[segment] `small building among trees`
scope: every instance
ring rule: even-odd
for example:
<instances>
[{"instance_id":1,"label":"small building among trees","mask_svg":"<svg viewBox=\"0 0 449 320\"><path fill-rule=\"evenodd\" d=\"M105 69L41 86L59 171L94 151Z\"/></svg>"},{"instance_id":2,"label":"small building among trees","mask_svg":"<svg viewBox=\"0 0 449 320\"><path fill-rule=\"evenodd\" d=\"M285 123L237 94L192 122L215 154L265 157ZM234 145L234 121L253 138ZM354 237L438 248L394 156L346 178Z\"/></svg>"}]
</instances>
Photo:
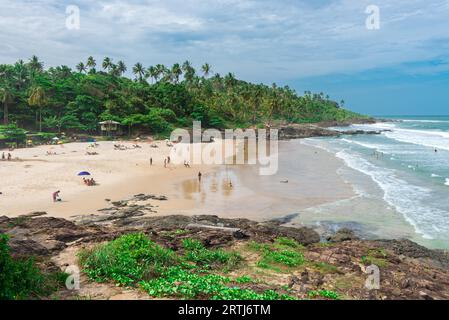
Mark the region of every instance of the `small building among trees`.
<instances>
[{"instance_id":1,"label":"small building among trees","mask_svg":"<svg viewBox=\"0 0 449 320\"><path fill-rule=\"evenodd\" d=\"M100 122L99 123L102 134L106 134L108 136L121 134L121 130L120 123L112 120L109 120Z\"/></svg>"}]
</instances>

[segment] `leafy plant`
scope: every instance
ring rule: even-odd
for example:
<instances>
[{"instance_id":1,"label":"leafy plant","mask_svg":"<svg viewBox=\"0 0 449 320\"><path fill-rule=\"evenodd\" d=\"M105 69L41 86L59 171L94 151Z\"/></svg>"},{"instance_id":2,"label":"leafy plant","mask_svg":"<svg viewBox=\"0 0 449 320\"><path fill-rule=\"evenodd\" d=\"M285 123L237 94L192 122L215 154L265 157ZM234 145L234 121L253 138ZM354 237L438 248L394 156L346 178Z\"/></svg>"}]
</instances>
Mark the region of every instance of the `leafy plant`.
<instances>
[{"instance_id":1,"label":"leafy plant","mask_svg":"<svg viewBox=\"0 0 449 320\"><path fill-rule=\"evenodd\" d=\"M223 251L222 249L210 250L204 247L200 241L192 239L183 239L183 253L178 255L173 251L162 247L154 243L142 233L122 236L108 243L80 253L80 261L84 271L90 279L101 282L111 280L120 285L139 286L151 296L156 297L173 297L189 299L262 299L266 300L293 299L291 296L280 294L273 290L259 292L249 289L232 286L233 281L229 277L213 272L214 268L220 268L234 266L241 258L236 253ZM248 283L253 280L248 276L243 276L236 279L235 283Z\"/></svg>"},{"instance_id":2,"label":"leafy plant","mask_svg":"<svg viewBox=\"0 0 449 320\"><path fill-rule=\"evenodd\" d=\"M228 269L233 267L241 261L241 257L237 253L231 252L227 252L221 249L210 250L205 248L201 242L197 240L191 239L184 239L182 242L185 253L185 257L187 261L195 262L197 264L203 266L201 267L209 268L213 265L219 265L224 266Z\"/></svg>"},{"instance_id":3,"label":"leafy plant","mask_svg":"<svg viewBox=\"0 0 449 320\"><path fill-rule=\"evenodd\" d=\"M328 290L317 290L319 291L312 290L314 291L309 291L308 294L309 298L313 298L320 297L333 300L337 300L339 299L339 295L336 292Z\"/></svg>"},{"instance_id":4,"label":"leafy plant","mask_svg":"<svg viewBox=\"0 0 449 320\"><path fill-rule=\"evenodd\" d=\"M260 253L261 257L257 264L261 268L274 269L272 270L280 271L280 267L297 267L303 264L305 261L304 257L301 251L303 247L293 239L285 238L276 238L273 244L262 244L251 242L249 245L250 248Z\"/></svg>"},{"instance_id":5,"label":"leafy plant","mask_svg":"<svg viewBox=\"0 0 449 320\"><path fill-rule=\"evenodd\" d=\"M82 251L79 255L81 263L87 275L92 279L100 282L111 279L121 285L134 285L143 279L150 278L155 275L168 266L174 265L178 260L175 254L170 250L164 248L154 243L143 234L131 234L123 236L105 245L101 245L89 250Z\"/></svg>"},{"instance_id":6,"label":"leafy plant","mask_svg":"<svg viewBox=\"0 0 449 320\"><path fill-rule=\"evenodd\" d=\"M13 259L10 254L10 249L8 245L8 236L0 233L0 300L23 299L37 298L43 296L47 296L54 291L64 283L67 275L61 272L47 273L42 273L31 258L25 259Z\"/></svg>"}]
</instances>

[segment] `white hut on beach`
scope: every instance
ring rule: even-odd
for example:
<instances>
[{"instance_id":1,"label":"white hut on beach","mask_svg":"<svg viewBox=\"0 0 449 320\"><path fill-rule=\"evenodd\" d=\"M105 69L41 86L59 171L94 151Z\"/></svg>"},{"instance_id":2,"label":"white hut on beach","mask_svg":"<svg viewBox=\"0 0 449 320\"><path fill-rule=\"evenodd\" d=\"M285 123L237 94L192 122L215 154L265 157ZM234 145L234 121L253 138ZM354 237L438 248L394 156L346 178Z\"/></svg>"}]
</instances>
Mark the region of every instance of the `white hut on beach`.
<instances>
[{"instance_id":1,"label":"white hut on beach","mask_svg":"<svg viewBox=\"0 0 449 320\"><path fill-rule=\"evenodd\" d=\"M106 135L111 135L111 133L115 134L119 133L120 129L120 123L115 121L110 120L106 120L108 121L99 122L99 124L101 127L102 134L106 132Z\"/></svg>"}]
</instances>

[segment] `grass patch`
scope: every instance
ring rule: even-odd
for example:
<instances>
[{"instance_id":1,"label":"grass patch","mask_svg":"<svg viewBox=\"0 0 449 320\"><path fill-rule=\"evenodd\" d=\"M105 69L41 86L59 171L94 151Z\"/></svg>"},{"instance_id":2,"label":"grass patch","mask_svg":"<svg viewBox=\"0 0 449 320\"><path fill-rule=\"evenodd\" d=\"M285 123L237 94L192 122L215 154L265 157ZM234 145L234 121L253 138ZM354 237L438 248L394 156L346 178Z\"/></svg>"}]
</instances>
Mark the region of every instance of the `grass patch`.
<instances>
[{"instance_id":1,"label":"grass patch","mask_svg":"<svg viewBox=\"0 0 449 320\"><path fill-rule=\"evenodd\" d=\"M179 260L173 251L164 248L154 243L143 234L130 234L121 237L104 245L100 245L88 250L84 250L79 253L80 262L83 267L86 274L93 280L99 282L103 282L107 280L112 280L121 285L133 285L144 279L148 279L159 273L166 267L176 264Z\"/></svg>"},{"instance_id":2,"label":"grass patch","mask_svg":"<svg viewBox=\"0 0 449 320\"><path fill-rule=\"evenodd\" d=\"M328 299L333 300L339 300L339 296L336 292L328 290L312 290L314 291L309 291L308 294L309 298L313 299L319 297Z\"/></svg>"},{"instance_id":3,"label":"grass patch","mask_svg":"<svg viewBox=\"0 0 449 320\"><path fill-rule=\"evenodd\" d=\"M211 250L204 247L201 242L193 239L184 239L182 243L182 250L177 253L156 244L143 234L129 234L108 243L80 253L80 261L84 271L91 280L102 282L111 280L120 285L137 286L143 289L152 297L171 297L185 299L229 299L244 300L248 299L265 300L294 299L291 296L280 294L273 290L268 290L261 292L239 287L233 284L249 283L253 281L249 276L241 276L234 281L222 273L237 266L241 259L240 255L220 249Z\"/></svg>"},{"instance_id":4,"label":"grass patch","mask_svg":"<svg viewBox=\"0 0 449 320\"><path fill-rule=\"evenodd\" d=\"M338 268L336 266L323 262L317 262L312 264L312 266L317 270L323 273L336 273L338 272Z\"/></svg>"},{"instance_id":5,"label":"grass patch","mask_svg":"<svg viewBox=\"0 0 449 320\"><path fill-rule=\"evenodd\" d=\"M255 283L257 283L257 281L251 277L247 275L242 275L244 276L237 277L235 280L235 282L242 284Z\"/></svg>"},{"instance_id":6,"label":"grass patch","mask_svg":"<svg viewBox=\"0 0 449 320\"><path fill-rule=\"evenodd\" d=\"M8 245L8 236L0 233L0 300L9 300L30 299L44 297L48 296L62 286L67 278L67 274L61 272L47 273L43 273L36 265L32 258L26 259L13 259L10 254L10 249Z\"/></svg>"},{"instance_id":7,"label":"grass patch","mask_svg":"<svg viewBox=\"0 0 449 320\"><path fill-rule=\"evenodd\" d=\"M182 242L183 248L185 251L185 260L196 263L197 265L207 269L222 267L226 270L229 270L233 268L242 260L241 256L237 253L224 251L223 249L218 249L214 250L206 249L200 241L193 239L184 239Z\"/></svg>"},{"instance_id":8,"label":"grass patch","mask_svg":"<svg viewBox=\"0 0 449 320\"><path fill-rule=\"evenodd\" d=\"M202 275L191 272L180 267L170 267L159 278L147 281L141 282L141 286L150 295L154 297L165 297L167 296L180 298L193 299L232 300L286 300L294 298L287 295L282 295L273 290L267 290L259 294L253 290L230 286L230 278L214 274L206 274Z\"/></svg>"},{"instance_id":9,"label":"grass patch","mask_svg":"<svg viewBox=\"0 0 449 320\"><path fill-rule=\"evenodd\" d=\"M273 244L262 244L254 242L250 242L248 246L251 250L256 251L261 255L260 259L257 264L258 267L266 269L271 269L281 273L283 267L294 268L303 265L305 261L302 251L304 247L294 240L287 238L277 238Z\"/></svg>"},{"instance_id":10,"label":"grass patch","mask_svg":"<svg viewBox=\"0 0 449 320\"><path fill-rule=\"evenodd\" d=\"M387 258L387 254L385 250L381 249L370 249L367 254L361 257L361 262L366 266L371 265L373 264L378 266L379 267L385 267L388 263L386 259Z\"/></svg>"}]
</instances>

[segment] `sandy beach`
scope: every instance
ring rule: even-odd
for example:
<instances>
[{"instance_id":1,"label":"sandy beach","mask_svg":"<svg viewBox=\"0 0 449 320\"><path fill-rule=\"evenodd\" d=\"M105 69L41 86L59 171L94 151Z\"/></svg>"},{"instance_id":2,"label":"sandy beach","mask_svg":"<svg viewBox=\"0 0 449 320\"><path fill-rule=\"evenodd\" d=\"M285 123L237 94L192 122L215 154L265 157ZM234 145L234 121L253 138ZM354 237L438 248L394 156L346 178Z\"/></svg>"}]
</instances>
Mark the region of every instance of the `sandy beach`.
<instances>
[{"instance_id":1,"label":"sandy beach","mask_svg":"<svg viewBox=\"0 0 449 320\"><path fill-rule=\"evenodd\" d=\"M95 148L89 147L91 143L73 143L51 146L42 146L24 149L17 149L12 153L14 161L1 161L0 166L0 173L3 177L2 182L0 204L0 214L11 216L37 211L44 211L53 216L66 218L74 215L92 213L108 205L105 199L120 200L138 193L146 193L165 194L169 193L171 184L181 180L196 176L200 169L206 173L209 168L195 167L189 169L182 166L169 165L164 168L164 160L170 153L171 148L164 141L154 142L159 148L152 148L150 143L138 143L138 148L134 147L137 142L99 142ZM85 186L82 177L77 174L82 171L86 171L92 174L86 178L94 178L98 184L94 186ZM52 195L57 190L61 191L61 202L53 202ZM116 150L113 144L122 144L126 150ZM87 155L87 151L97 153L96 155ZM154 160L150 167L150 158ZM170 200L170 205L175 202Z\"/></svg>"},{"instance_id":2,"label":"sandy beach","mask_svg":"<svg viewBox=\"0 0 449 320\"><path fill-rule=\"evenodd\" d=\"M258 176L257 166L241 165L198 165L191 168L172 164L164 169L164 159L170 152L171 148L163 141L154 142L159 148L152 148L150 142L139 142L139 148L134 148L135 142L109 142L99 142L95 148L89 147L91 143L76 143L20 149L15 150L12 154L14 161L0 161L0 173L2 180L0 202L0 215L15 216L36 211L45 211L51 216L68 218L75 215L95 213L108 205L106 199L114 201L125 199L139 193L166 195L170 200L158 203L158 214L214 214L226 217L244 217L260 220L284 215L288 212L352 197L353 193L351 188L336 172L343 164L331 154L315 148L298 144L294 148L301 156L289 160L295 162L300 173L290 174L284 171L282 163L284 156L281 149L280 156L281 160L279 173L272 176ZM82 171L88 171L98 184L97 186L86 186L78 173ZM62 201L54 203L52 199L52 193L61 190ZM120 143L126 150L115 150L114 145ZM197 176L200 170L204 175L200 185ZM94 151L97 155L86 155ZM150 157L154 159L150 167Z\"/></svg>"}]
</instances>

